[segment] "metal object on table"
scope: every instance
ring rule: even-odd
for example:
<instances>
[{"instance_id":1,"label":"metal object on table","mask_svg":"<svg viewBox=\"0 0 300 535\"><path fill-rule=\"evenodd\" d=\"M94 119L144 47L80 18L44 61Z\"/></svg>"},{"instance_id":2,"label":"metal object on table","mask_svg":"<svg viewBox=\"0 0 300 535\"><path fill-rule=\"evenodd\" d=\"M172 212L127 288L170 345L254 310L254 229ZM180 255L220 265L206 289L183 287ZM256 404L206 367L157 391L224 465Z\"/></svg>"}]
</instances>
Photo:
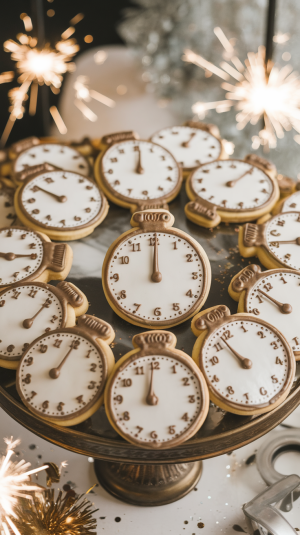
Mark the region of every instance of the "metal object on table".
<instances>
[{"instance_id":1,"label":"metal object on table","mask_svg":"<svg viewBox=\"0 0 300 535\"><path fill-rule=\"evenodd\" d=\"M257 496L252 500L243 506L243 511L245 515L250 532L249 533L253 535L257 533L261 535L296 535L297 532L294 529L274 505L285 500L286 496L291 495L300 484L300 478L296 475L290 475L278 481Z\"/></svg>"},{"instance_id":2,"label":"metal object on table","mask_svg":"<svg viewBox=\"0 0 300 535\"><path fill-rule=\"evenodd\" d=\"M137 505L158 505L172 502L182 497L198 483L201 472L201 460L230 452L264 435L285 419L300 404L300 380L296 381L287 399L279 406L269 413L257 417L241 416L228 413L211 404L206 422L193 438L180 446L166 450L144 450L125 441L111 428L103 406L88 420L72 428L63 428L41 420L23 406L15 388L15 371L1 369L0 378L0 406L12 417L32 432L57 445L95 459L95 469L100 481L106 489L116 497ZM212 287L205 306L210 307L221 304L228 306L232 313L236 312L237 304L230 297L227 290L230 280L245 265L237 250L237 225L222 225L212 231L197 226L186 219L183 208L188 200L184 190L176 200L170 204L170 209L175 217L177 227L188 233L203 246L210 260L212 269ZM72 279L72 271L69 281L75 283L85 294L90 303L89 314L94 314L111 324L116 333L113 350L117 360L132 349L132 336L145 330L128 323L114 313L106 301L99 272L99 277L80 278ZM118 207L111 205L107 218L97 230L83 243L91 244L93 248L103 252L121 233L130 228L128 212ZM178 339L177 347L191 355L195 339L190 328L190 320L171 329ZM85 254L87 270L89 268L89 260ZM250 263L258 263L256 259L249 259Z\"/></svg>"}]
</instances>

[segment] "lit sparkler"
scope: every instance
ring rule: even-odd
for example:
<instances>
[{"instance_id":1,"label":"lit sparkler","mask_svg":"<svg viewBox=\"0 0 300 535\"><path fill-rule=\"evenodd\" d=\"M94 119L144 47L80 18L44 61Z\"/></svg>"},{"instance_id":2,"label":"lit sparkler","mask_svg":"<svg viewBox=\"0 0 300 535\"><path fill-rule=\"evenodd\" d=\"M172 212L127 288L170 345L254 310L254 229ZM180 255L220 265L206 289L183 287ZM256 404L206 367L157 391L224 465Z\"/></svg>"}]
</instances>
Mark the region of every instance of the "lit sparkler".
<instances>
[{"instance_id":1,"label":"lit sparkler","mask_svg":"<svg viewBox=\"0 0 300 535\"><path fill-rule=\"evenodd\" d=\"M89 102L94 99L103 104L111 108L115 107L116 104L115 101L100 93L88 87L89 79L87 76L80 75L82 76L78 76L74 84L75 94L75 99L74 103L83 114L87 118L94 123L97 119L97 115L84 103Z\"/></svg>"},{"instance_id":2,"label":"lit sparkler","mask_svg":"<svg viewBox=\"0 0 300 535\"><path fill-rule=\"evenodd\" d=\"M254 150L263 145L272 148L276 147L278 138L284 138L284 132L293 129L300 135L300 81L297 74L291 65L287 65L281 68L275 66L269 62L267 74L265 63L265 47L260 47L257 53L248 53L248 57L243 64L236 55L232 42L228 40L220 28L215 28L214 32L224 47L228 61L222 61L219 68L191 50L185 50L183 60L194 64L202 68L207 72L219 76L223 81L221 87L226 90L225 100L214 102L196 102L191 109L202 119L208 110L214 109L220 113L229 111L233 106L238 112L236 116L238 130L242 129L249 123L255 126L263 117L265 126L257 136L253 136L252 141ZM285 42L289 36L285 34L284 39L281 35L277 38L273 38L275 42ZM294 139L299 142L300 136L296 135Z\"/></svg>"},{"instance_id":3,"label":"lit sparkler","mask_svg":"<svg viewBox=\"0 0 300 535\"><path fill-rule=\"evenodd\" d=\"M30 483L30 476L48 468L44 466L38 468L29 470L31 465L23 460L16 462L11 461L11 458L14 453L14 449L20 444L19 440L13 441L13 437L4 440L7 445L6 455L4 455L0 461L0 535L10 535L11 529L15 535L21 535L12 519L18 519L15 509L19 504L19 499L32 500L34 492L41 492L41 487Z\"/></svg>"}]
</instances>

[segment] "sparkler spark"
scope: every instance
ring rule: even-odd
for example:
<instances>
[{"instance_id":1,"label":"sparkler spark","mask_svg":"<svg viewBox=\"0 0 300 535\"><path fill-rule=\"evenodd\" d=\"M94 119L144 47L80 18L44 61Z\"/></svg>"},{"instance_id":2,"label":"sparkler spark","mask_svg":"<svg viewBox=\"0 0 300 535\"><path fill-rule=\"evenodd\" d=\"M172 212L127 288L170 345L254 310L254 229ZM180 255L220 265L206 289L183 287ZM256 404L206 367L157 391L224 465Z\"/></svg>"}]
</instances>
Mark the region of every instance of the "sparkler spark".
<instances>
[{"instance_id":1,"label":"sparkler spark","mask_svg":"<svg viewBox=\"0 0 300 535\"><path fill-rule=\"evenodd\" d=\"M16 508L19 504L19 499L32 500L33 493L42 491L40 486L30 484L30 476L47 468L47 466L43 466L35 469L29 470L31 465L23 460L16 462L11 461L11 458L14 453L14 449L20 444L20 440L15 440L11 437L10 439L4 439L7 445L6 454L0 460L0 535L10 535L11 529L15 535L20 535L19 531L15 525L12 519L17 519Z\"/></svg>"},{"instance_id":2,"label":"sparkler spark","mask_svg":"<svg viewBox=\"0 0 300 535\"><path fill-rule=\"evenodd\" d=\"M252 138L252 148L257 149L261 144L274 149L277 145L277 138L283 138L285 132L294 129L299 135L300 131L300 83L298 75L290 64L283 67L277 67L269 63L267 74L265 63L265 47L260 47L257 53L249 53L243 65L236 55L233 47L220 28L215 28L215 32L226 52L229 63L224 61L220 64L220 68L209 62L199 55L190 50L186 50L182 60L195 64L207 71L217 75L224 81L220 86L227 91L225 96L226 100L214 102L196 102L191 109L203 119L208 109L214 109L220 113L229 111L233 106L238 112L236 116L238 130L242 129L249 123L255 126L262 117L265 125L258 135ZM294 139L298 142L299 136L296 135ZM279 37L278 42L283 42Z\"/></svg>"},{"instance_id":3,"label":"sparkler spark","mask_svg":"<svg viewBox=\"0 0 300 535\"><path fill-rule=\"evenodd\" d=\"M115 101L96 91L88 88L89 78L82 75L78 76L74 84L75 94L75 99L74 103L83 114L86 117L91 121L94 122L97 120L97 116L84 102L89 102L94 99L103 104L111 108L115 107L116 104Z\"/></svg>"}]
</instances>

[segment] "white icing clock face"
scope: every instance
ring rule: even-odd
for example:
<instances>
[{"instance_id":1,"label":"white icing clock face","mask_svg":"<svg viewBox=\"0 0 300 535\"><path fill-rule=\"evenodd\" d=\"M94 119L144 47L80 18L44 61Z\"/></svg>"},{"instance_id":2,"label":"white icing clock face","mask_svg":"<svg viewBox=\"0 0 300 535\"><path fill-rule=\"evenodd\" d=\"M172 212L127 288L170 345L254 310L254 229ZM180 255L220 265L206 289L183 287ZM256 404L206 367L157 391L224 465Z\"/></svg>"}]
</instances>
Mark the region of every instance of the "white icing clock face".
<instances>
[{"instance_id":1,"label":"white icing clock face","mask_svg":"<svg viewBox=\"0 0 300 535\"><path fill-rule=\"evenodd\" d=\"M287 212L289 213L279 214L275 216L266 224L265 231L265 236L268 248L278 260L285 263L289 267L300 270L300 212Z\"/></svg>"},{"instance_id":2,"label":"white icing clock face","mask_svg":"<svg viewBox=\"0 0 300 535\"><path fill-rule=\"evenodd\" d=\"M15 214L13 198L9 193L4 190L0 190L0 228L9 226L13 224L16 218L16 214Z\"/></svg>"},{"instance_id":3,"label":"white icing clock face","mask_svg":"<svg viewBox=\"0 0 300 535\"><path fill-rule=\"evenodd\" d=\"M194 193L200 197L211 202L219 207L223 210L232 210L236 211L253 210L257 209L269 202L274 190L274 186L272 180L260 169L246 162L238 160L219 160L202 166L193 173L190 180L190 185Z\"/></svg>"},{"instance_id":4,"label":"white icing clock face","mask_svg":"<svg viewBox=\"0 0 300 535\"><path fill-rule=\"evenodd\" d=\"M83 411L87 411L98 399L104 387L104 357L96 345L84 337L71 332L61 330L39 338L28 350L23 357L18 369L17 386L23 400L28 407L44 418L61 419L75 418Z\"/></svg>"},{"instance_id":5,"label":"white icing clock face","mask_svg":"<svg viewBox=\"0 0 300 535\"><path fill-rule=\"evenodd\" d=\"M116 196L130 200L141 200L158 199L170 195L176 187L180 184L181 178L179 167L173 156L164 148L149 141L131 140L117 143L111 146L104 154L101 162L102 170L102 174L109 188Z\"/></svg>"},{"instance_id":6,"label":"white icing clock face","mask_svg":"<svg viewBox=\"0 0 300 535\"><path fill-rule=\"evenodd\" d=\"M14 172L20 172L29 167L45 163L48 163L67 170L79 173L85 176L89 176L90 172L90 167L87 159L83 156L75 149L62 144L45 144L41 143L30 148L22 152L17 158L14 165Z\"/></svg>"},{"instance_id":7,"label":"white icing clock face","mask_svg":"<svg viewBox=\"0 0 300 535\"><path fill-rule=\"evenodd\" d=\"M249 410L261 406L268 405L274 397L278 395L283 389L290 373L289 356L285 344L272 329L271 325L258 323L255 318L250 320L246 319L234 319L217 329L206 339L201 352L201 368L208 383L219 398L223 399L224 403L238 405L242 409Z\"/></svg>"},{"instance_id":8,"label":"white icing clock face","mask_svg":"<svg viewBox=\"0 0 300 535\"><path fill-rule=\"evenodd\" d=\"M69 229L86 226L98 216L102 206L102 198L99 190L95 183L79 174L66 171L54 171L44 173L30 180L24 187L21 192L19 201L23 212L32 220L37 223L48 228Z\"/></svg>"},{"instance_id":9,"label":"white icing clock face","mask_svg":"<svg viewBox=\"0 0 300 535\"><path fill-rule=\"evenodd\" d=\"M143 356L134 359L128 359L115 374L110 385L110 416L119 430L129 441L150 447L154 445L165 447L171 447L176 440L181 442L188 437L190 429L202 415L204 401L203 396L203 390L198 377L189 365L188 360L180 360L174 356L156 354Z\"/></svg>"},{"instance_id":10,"label":"white icing clock face","mask_svg":"<svg viewBox=\"0 0 300 535\"><path fill-rule=\"evenodd\" d=\"M16 360L22 355L28 345L38 337L44 333L61 327L63 316L62 304L56 295L49 289L32 283L27 285L22 285L6 290L0 297L0 323L1 327L0 342L0 356L6 360Z\"/></svg>"},{"instance_id":11,"label":"white icing clock face","mask_svg":"<svg viewBox=\"0 0 300 535\"><path fill-rule=\"evenodd\" d=\"M22 280L36 272L42 263L43 259L43 243L37 234L26 229L16 228L12 227L11 229L0 229L0 288Z\"/></svg>"},{"instance_id":12,"label":"white icing clock face","mask_svg":"<svg viewBox=\"0 0 300 535\"><path fill-rule=\"evenodd\" d=\"M155 233L151 232L140 232L132 236L126 237L113 251L107 265L106 274L107 279L106 283L111 299L124 315L129 315L139 322L161 324L165 322L183 321L185 316L189 316L202 297L205 285L204 280L205 276L203 263L199 253L190 241L169 231ZM155 269L155 248L157 253L158 269ZM160 282L154 282L156 275L161 278Z\"/></svg>"},{"instance_id":13,"label":"white icing clock face","mask_svg":"<svg viewBox=\"0 0 300 535\"><path fill-rule=\"evenodd\" d=\"M300 191L296 191L296 192L286 199L282 205L281 212L289 212L293 211L298 212L300 211Z\"/></svg>"},{"instance_id":14,"label":"white icing clock face","mask_svg":"<svg viewBox=\"0 0 300 535\"><path fill-rule=\"evenodd\" d=\"M220 157L222 149L220 141L212 135L200 129L194 128L187 126L177 126L164 129L155 134L151 139L155 142L160 144L171 152L182 167L187 169L191 169L207 162L213 161Z\"/></svg>"},{"instance_id":15,"label":"white icing clock face","mask_svg":"<svg viewBox=\"0 0 300 535\"><path fill-rule=\"evenodd\" d=\"M293 272L285 271L274 272L258 280L254 286L249 289L245 302L245 311L257 315L262 319L270 323L280 330L291 346L294 352L300 352L300 275Z\"/></svg>"}]
</instances>

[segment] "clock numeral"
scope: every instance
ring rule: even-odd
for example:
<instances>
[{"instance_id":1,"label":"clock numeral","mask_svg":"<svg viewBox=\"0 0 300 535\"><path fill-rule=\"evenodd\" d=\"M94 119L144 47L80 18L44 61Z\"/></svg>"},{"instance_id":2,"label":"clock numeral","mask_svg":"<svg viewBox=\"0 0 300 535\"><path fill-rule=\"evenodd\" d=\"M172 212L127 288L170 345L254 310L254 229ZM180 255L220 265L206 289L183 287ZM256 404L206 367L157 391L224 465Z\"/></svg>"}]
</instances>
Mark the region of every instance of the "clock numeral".
<instances>
[{"instance_id":1,"label":"clock numeral","mask_svg":"<svg viewBox=\"0 0 300 535\"><path fill-rule=\"evenodd\" d=\"M77 350L80 344L80 341L78 340L73 340L70 346L73 349Z\"/></svg>"},{"instance_id":2,"label":"clock numeral","mask_svg":"<svg viewBox=\"0 0 300 535\"><path fill-rule=\"evenodd\" d=\"M32 214L36 214L36 215L40 213L40 210L38 209L34 209L33 211L32 209Z\"/></svg>"},{"instance_id":3,"label":"clock numeral","mask_svg":"<svg viewBox=\"0 0 300 535\"><path fill-rule=\"evenodd\" d=\"M278 349L278 343L277 345L276 341L274 341L270 343L271 347L272 345L274 350Z\"/></svg>"},{"instance_id":4,"label":"clock numeral","mask_svg":"<svg viewBox=\"0 0 300 535\"><path fill-rule=\"evenodd\" d=\"M278 226L282 226L282 228L285 224L285 220L279 220L277 223Z\"/></svg>"},{"instance_id":5,"label":"clock numeral","mask_svg":"<svg viewBox=\"0 0 300 535\"><path fill-rule=\"evenodd\" d=\"M124 291L123 289L120 293L120 297L121 299L125 299L127 297L125 289Z\"/></svg>"},{"instance_id":6,"label":"clock numeral","mask_svg":"<svg viewBox=\"0 0 300 535\"><path fill-rule=\"evenodd\" d=\"M210 360L210 362L213 364L211 365L215 365L219 363L219 358L217 356L213 356Z\"/></svg>"},{"instance_id":7,"label":"clock numeral","mask_svg":"<svg viewBox=\"0 0 300 535\"><path fill-rule=\"evenodd\" d=\"M78 402L79 403L83 403L83 395L79 395L81 396L77 396L76 399Z\"/></svg>"},{"instance_id":8,"label":"clock numeral","mask_svg":"<svg viewBox=\"0 0 300 535\"><path fill-rule=\"evenodd\" d=\"M194 280L198 279L198 273L196 272L192 272L192 279Z\"/></svg>"},{"instance_id":9,"label":"clock numeral","mask_svg":"<svg viewBox=\"0 0 300 535\"><path fill-rule=\"evenodd\" d=\"M160 363L157 361L153 361L155 362L151 362L150 365L151 370L160 370Z\"/></svg>"},{"instance_id":10,"label":"clock numeral","mask_svg":"<svg viewBox=\"0 0 300 535\"><path fill-rule=\"evenodd\" d=\"M113 169L110 169L106 172L109 174L113 174Z\"/></svg>"},{"instance_id":11,"label":"clock numeral","mask_svg":"<svg viewBox=\"0 0 300 535\"><path fill-rule=\"evenodd\" d=\"M214 374L212 381L213 382L219 382L219 378L215 375Z\"/></svg>"},{"instance_id":12,"label":"clock numeral","mask_svg":"<svg viewBox=\"0 0 300 535\"><path fill-rule=\"evenodd\" d=\"M283 361L277 356L275 362L276 364L283 365Z\"/></svg>"},{"instance_id":13,"label":"clock numeral","mask_svg":"<svg viewBox=\"0 0 300 535\"><path fill-rule=\"evenodd\" d=\"M229 386L228 385L227 390L230 395L233 395L235 393L232 387L233 386Z\"/></svg>"},{"instance_id":14,"label":"clock numeral","mask_svg":"<svg viewBox=\"0 0 300 535\"><path fill-rule=\"evenodd\" d=\"M162 161L165 161L166 159L167 158L163 155L160 156L160 157Z\"/></svg>"},{"instance_id":15,"label":"clock numeral","mask_svg":"<svg viewBox=\"0 0 300 535\"><path fill-rule=\"evenodd\" d=\"M150 433L150 437L154 439L156 439L158 436L156 432L157 431L153 431Z\"/></svg>"},{"instance_id":16,"label":"clock numeral","mask_svg":"<svg viewBox=\"0 0 300 535\"><path fill-rule=\"evenodd\" d=\"M190 395L188 396L189 400L189 403L195 403L196 399L195 401L195 395Z\"/></svg>"},{"instance_id":17,"label":"clock numeral","mask_svg":"<svg viewBox=\"0 0 300 535\"><path fill-rule=\"evenodd\" d=\"M74 216L74 220L77 221L81 221L81 217L77 216Z\"/></svg>"},{"instance_id":18,"label":"clock numeral","mask_svg":"<svg viewBox=\"0 0 300 535\"><path fill-rule=\"evenodd\" d=\"M141 243L135 243L137 244L132 244L132 252L139 252L141 251L140 244Z\"/></svg>"},{"instance_id":19,"label":"clock numeral","mask_svg":"<svg viewBox=\"0 0 300 535\"><path fill-rule=\"evenodd\" d=\"M65 404L63 402L59 402L58 407L57 405L57 410L60 412L64 411L63 410L63 408Z\"/></svg>"},{"instance_id":20,"label":"clock numeral","mask_svg":"<svg viewBox=\"0 0 300 535\"><path fill-rule=\"evenodd\" d=\"M58 339L56 339L54 343L54 347L59 348L60 348L61 344L62 344L62 340Z\"/></svg>"},{"instance_id":21,"label":"clock numeral","mask_svg":"<svg viewBox=\"0 0 300 535\"><path fill-rule=\"evenodd\" d=\"M125 411L123 414L123 419L126 421L130 420L130 416L128 411Z\"/></svg>"},{"instance_id":22,"label":"clock numeral","mask_svg":"<svg viewBox=\"0 0 300 535\"><path fill-rule=\"evenodd\" d=\"M24 361L27 367L32 365L33 363L33 357L29 357Z\"/></svg>"},{"instance_id":23,"label":"clock numeral","mask_svg":"<svg viewBox=\"0 0 300 535\"><path fill-rule=\"evenodd\" d=\"M243 328L243 332L245 332L245 333L249 331L243 326L245 325L241 325L242 330Z\"/></svg>"},{"instance_id":24,"label":"clock numeral","mask_svg":"<svg viewBox=\"0 0 300 535\"><path fill-rule=\"evenodd\" d=\"M155 238L158 246L160 243L159 244L159 239L154 237L150 237L149 240L149 245L151 246L155 246Z\"/></svg>"},{"instance_id":25,"label":"clock numeral","mask_svg":"<svg viewBox=\"0 0 300 535\"><path fill-rule=\"evenodd\" d=\"M119 154L124 154L125 153L124 149L117 149Z\"/></svg>"},{"instance_id":26,"label":"clock numeral","mask_svg":"<svg viewBox=\"0 0 300 535\"><path fill-rule=\"evenodd\" d=\"M55 323L55 322L58 318L58 316L54 315L53 315L51 320L50 321L51 323Z\"/></svg>"},{"instance_id":27,"label":"clock numeral","mask_svg":"<svg viewBox=\"0 0 300 535\"><path fill-rule=\"evenodd\" d=\"M157 316L161 316L161 307L156 307L154 310L154 315Z\"/></svg>"},{"instance_id":28,"label":"clock numeral","mask_svg":"<svg viewBox=\"0 0 300 535\"><path fill-rule=\"evenodd\" d=\"M179 249L177 247L177 242L175 241L174 243L173 241L174 249L175 250Z\"/></svg>"},{"instance_id":29,"label":"clock numeral","mask_svg":"<svg viewBox=\"0 0 300 535\"><path fill-rule=\"evenodd\" d=\"M5 300L1 300L0 303L0 307L3 307L5 304Z\"/></svg>"},{"instance_id":30,"label":"clock numeral","mask_svg":"<svg viewBox=\"0 0 300 535\"><path fill-rule=\"evenodd\" d=\"M261 339L265 338L266 336L262 331L258 331L257 334Z\"/></svg>"},{"instance_id":31,"label":"clock numeral","mask_svg":"<svg viewBox=\"0 0 300 535\"><path fill-rule=\"evenodd\" d=\"M277 382L278 384L278 380L275 375L272 375L271 378L272 379L272 383L276 384Z\"/></svg>"},{"instance_id":32,"label":"clock numeral","mask_svg":"<svg viewBox=\"0 0 300 535\"><path fill-rule=\"evenodd\" d=\"M286 261L290 259L291 258L291 254L285 254L284 257L285 260L283 261Z\"/></svg>"},{"instance_id":33,"label":"clock numeral","mask_svg":"<svg viewBox=\"0 0 300 535\"><path fill-rule=\"evenodd\" d=\"M138 152L139 150L139 145L135 145L134 147L133 145L133 150L134 152Z\"/></svg>"},{"instance_id":34,"label":"clock numeral","mask_svg":"<svg viewBox=\"0 0 300 535\"><path fill-rule=\"evenodd\" d=\"M224 332L221 338L227 340L230 338L234 337L233 336L229 330L228 330L224 331Z\"/></svg>"},{"instance_id":35,"label":"clock numeral","mask_svg":"<svg viewBox=\"0 0 300 535\"><path fill-rule=\"evenodd\" d=\"M138 307L136 308L137 309L132 312L135 313L139 310L139 309L141 306L141 304L138 304L134 303L134 306Z\"/></svg>"},{"instance_id":36,"label":"clock numeral","mask_svg":"<svg viewBox=\"0 0 300 535\"><path fill-rule=\"evenodd\" d=\"M11 230L9 230L6 235L6 237L12 237L12 233L13 234ZM21 238L22 240L22 235ZM26 238L26 235L25 236Z\"/></svg>"},{"instance_id":37,"label":"clock numeral","mask_svg":"<svg viewBox=\"0 0 300 535\"><path fill-rule=\"evenodd\" d=\"M96 383L95 381L90 381L89 386L88 384L88 389L93 390L91 389L95 389Z\"/></svg>"},{"instance_id":38,"label":"clock numeral","mask_svg":"<svg viewBox=\"0 0 300 535\"><path fill-rule=\"evenodd\" d=\"M114 158L110 158L110 160L112 163L116 163L118 160L115 156Z\"/></svg>"},{"instance_id":39,"label":"clock numeral","mask_svg":"<svg viewBox=\"0 0 300 535\"><path fill-rule=\"evenodd\" d=\"M61 226L65 226L65 219L64 219L59 222L63 225Z\"/></svg>"},{"instance_id":40,"label":"clock numeral","mask_svg":"<svg viewBox=\"0 0 300 535\"><path fill-rule=\"evenodd\" d=\"M54 183L54 180L50 177L48 177L44 179L44 181L50 184L50 183Z\"/></svg>"},{"instance_id":41,"label":"clock numeral","mask_svg":"<svg viewBox=\"0 0 300 535\"><path fill-rule=\"evenodd\" d=\"M135 436L136 438L140 432L141 434L141 431L144 429L142 427L138 426L135 427L138 429L138 430Z\"/></svg>"},{"instance_id":42,"label":"clock numeral","mask_svg":"<svg viewBox=\"0 0 300 535\"><path fill-rule=\"evenodd\" d=\"M214 346L217 352L221 351L223 349L220 344L219 342L215 344L214 345Z\"/></svg>"},{"instance_id":43,"label":"clock numeral","mask_svg":"<svg viewBox=\"0 0 300 535\"><path fill-rule=\"evenodd\" d=\"M179 303L173 303L173 310L175 311L179 311L180 310L180 306Z\"/></svg>"},{"instance_id":44,"label":"clock numeral","mask_svg":"<svg viewBox=\"0 0 300 535\"><path fill-rule=\"evenodd\" d=\"M132 189L127 189L128 194L130 197L132 190Z\"/></svg>"},{"instance_id":45,"label":"clock numeral","mask_svg":"<svg viewBox=\"0 0 300 535\"><path fill-rule=\"evenodd\" d=\"M188 413L185 413L182 417L181 419L185 420L183 421L188 421L189 420Z\"/></svg>"},{"instance_id":46,"label":"clock numeral","mask_svg":"<svg viewBox=\"0 0 300 535\"><path fill-rule=\"evenodd\" d=\"M193 262L192 255L193 254L188 254L186 255L187 261L188 262Z\"/></svg>"},{"instance_id":47,"label":"clock numeral","mask_svg":"<svg viewBox=\"0 0 300 535\"><path fill-rule=\"evenodd\" d=\"M129 257L127 256L122 256L121 258L120 256L121 264L129 264Z\"/></svg>"},{"instance_id":48,"label":"clock numeral","mask_svg":"<svg viewBox=\"0 0 300 535\"><path fill-rule=\"evenodd\" d=\"M35 298L35 296L38 292L38 290L35 290L32 288L29 294L30 297Z\"/></svg>"},{"instance_id":49,"label":"clock numeral","mask_svg":"<svg viewBox=\"0 0 300 535\"><path fill-rule=\"evenodd\" d=\"M136 367L135 370L135 374L138 375L144 375L144 370L143 366L139 366L141 367Z\"/></svg>"},{"instance_id":50,"label":"clock numeral","mask_svg":"<svg viewBox=\"0 0 300 535\"><path fill-rule=\"evenodd\" d=\"M120 404L123 402L123 396L119 395L118 395L113 398L115 402L116 401L119 405Z\"/></svg>"},{"instance_id":51,"label":"clock numeral","mask_svg":"<svg viewBox=\"0 0 300 535\"><path fill-rule=\"evenodd\" d=\"M48 346L44 344L40 344L42 345L39 347L41 353L46 353L46 352L48 348Z\"/></svg>"},{"instance_id":52,"label":"clock numeral","mask_svg":"<svg viewBox=\"0 0 300 535\"><path fill-rule=\"evenodd\" d=\"M299 341L298 337L295 337L291 340L294 340L296 345L299 345Z\"/></svg>"},{"instance_id":53,"label":"clock numeral","mask_svg":"<svg viewBox=\"0 0 300 535\"><path fill-rule=\"evenodd\" d=\"M52 220L51 215L47 215L46 218L49 222L50 221Z\"/></svg>"},{"instance_id":54,"label":"clock numeral","mask_svg":"<svg viewBox=\"0 0 300 535\"><path fill-rule=\"evenodd\" d=\"M26 374L25 378L23 378L23 382L26 384L30 384L31 382L31 374Z\"/></svg>"},{"instance_id":55,"label":"clock numeral","mask_svg":"<svg viewBox=\"0 0 300 535\"><path fill-rule=\"evenodd\" d=\"M7 350L8 352L12 352L15 348L15 346L14 345L10 345L7 347Z\"/></svg>"},{"instance_id":56,"label":"clock numeral","mask_svg":"<svg viewBox=\"0 0 300 535\"><path fill-rule=\"evenodd\" d=\"M26 238L26 234L22 234L21 237L22 240Z\"/></svg>"},{"instance_id":57,"label":"clock numeral","mask_svg":"<svg viewBox=\"0 0 300 535\"><path fill-rule=\"evenodd\" d=\"M22 352L25 352L26 351L30 344L28 343L24 343L24 344L22 348Z\"/></svg>"},{"instance_id":58,"label":"clock numeral","mask_svg":"<svg viewBox=\"0 0 300 535\"><path fill-rule=\"evenodd\" d=\"M169 425L169 432L168 430L169 434L170 434L172 435L176 433L175 429L175 425L171 425L170 427Z\"/></svg>"},{"instance_id":59,"label":"clock numeral","mask_svg":"<svg viewBox=\"0 0 300 535\"><path fill-rule=\"evenodd\" d=\"M31 243L30 245L29 243L29 248L31 249L35 249L36 248L36 244L35 243Z\"/></svg>"},{"instance_id":60,"label":"clock numeral","mask_svg":"<svg viewBox=\"0 0 300 535\"><path fill-rule=\"evenodd\" d=\"M87 358L89 358L92 351L92 349L91 349L89 350L88 351L86 357Z\"/></svg>"},{"instance_id":61,"label":"clock numeral","mask_svg":"<svg viewBox=\"0 0 300 535\"><path fill-rule=\"evenodd\" d=\"M259 315L260 313L260 311L256 308L255 307L252 311L255 315Z\"/></svg>"},{"instance_id":62,"label":"clock numeral","mask_svg":"<svg viewBox=\"0 0 300 535\"><path fill-rule=\"evenodd\" d=\"M287 284L287 281L283 278L285 277L281 277L280 280L283 281L284 284Z\"/></svg>"},{"instance_id":63,"label":"clock numeral","mask_svg":"<svg viewBox=\"0 0 300 535\"><path fill-rule=\"evenodd\" d=\"M18 299L19 295L20 297L21 292L19 290L19 292L15 289L14 288L12 298L17 299Z\"/></svg>"},{"instance_id":64,"label":"clock numeral","mask_svg":"<svg viewBox=\"0 0 300 535\"><path fill-rule=\"evenodd\" d=\"M227 201L228 200L223 200L223 202L222 200L220 204L224 206L222 207L226 207Z\"/></svg>"},{"instance_id":65,"label":"clock numeral","mask_svg":"<svg viewBox=\"0 0 300 535\"><path fill-rule=\"evenodd\" d=\"M238 205L240 208L243 208L244 204L243 202L239 202Z\"/></svg>"},{"instance_id":66,"label":"clock numeral","mask_svg":"<svg viewBox=\"0 0 300 535\"><path fill-rule=\"evenodd\" d=\"M267 292L269 292L272 288L273 290L273 287L270 283L266 283L263 287L264 287Z\"/></svg>"},{"instance_id":67,"label":"clock numeral","mask_svg":"<svg viewBox=\"0 0 300 535\"><path fill-rule=\"evenodd\" d=\"M132 383L132 380L130 378L126 378L122 380L122 386L125 387L131 387Z\"/></svg>"},{"instance_id":68,"label":"clock numeral","mask_svg":"<svg viewBox=\"0 0 300 535\"><path fill-rule=\"evenodd\" d=\"M187 291L189 292L186 293L186 296L188 296L192 298L193 296L192 290L191 289Z\"/></svg>"},{"instance_id":69,"label":"clock numeral","mask_svg":"<svg viewBox=\"0 0 300 535\"><path fill-rule=\"evenodd\" d=\"M183 378L182 377L183 382L183 386L190 386L189 378L187 377Z\"/></svg>"},{"instance_id":70,"label":"clock numeral","mask_svg":"<svg viewBox=\"0 0 300 535\"><path fill-rule=\"evenodd\" d=\"M270 234L273 236L277 237L281 235L278 231L274 230L270 231Z\"/></svg>"},{"instance_id":71,"label":"clock numeral","mask_svg":"<svg viewBox=\"0 0 300 535\"><path fill-rule=\"evenodd\" d=\"M47 400L42 403L42 408L44 409L48 409L49 407L49 401Z\"/></svg>"},{"instance_id":72,"label":"clock numeral","mask_svg":"<svg viewBox=\"0 0 300 535\"><path fill-rule=\"evenodd\" d=\"M270 242L270 245L276 248L279 248L279 242L273 241L274 242Z\"/></svg>"},{"instance_id":73,"label":"clock numeral","mask_svg":"<svg viewBox=\"0 0 300 535\"><path fill-rule=\"evenodd\" d=\"M27 401L31 401L37 394L36 392L32 391L31 393L31 397L29 397L28 396Z\"/></svg>"},{"instance_id":74,"label":"clock numeral","mask_svg":"<svg viewBox=\"0 0 300 535\"><path fill-rule=\"evenodd\" d=\"M265 396L265 394L266 396L268 392L267 391L264 387L261 387L259 391L261 395Z\"/></svg>"},{"instance_id":75,"label":"clock numeral","mask_svg":"<svg viewBox=\"0 0 300 535\"><path fill-rule=\"evenodd\" d=\"M85 207L85 212L88 213L92 212L91 211L91 208L87 207L86 209Z\"/></svg>"},{"instance_id":76,"label":"clock numeral","mask_svg":"<svg viewBox=\"0 0 300 535\"><path fill-rule=\"evenodd\" d=\"M117 282L119 279L119 274L115 274L111 277L109 278L112 279L113 279Z\"/></svg>"},{"instance_id":77,"label":"clock numeral","mask_svg":"<svg viewBox=\"0 0 300 535\"><path fill-rule=\"evenodd\" d=\"M249 400L249 394L248 393L244 393L243 396L245 396L247 401Z\"/></svg>"},{"instance_id":78,"label":"clock numeral","mask_svg":"<svg viewBox=\"0 0 300 535\"><path fill-rule=\"evenodd\" d=\"M146 196L148 195L148 191L147 190L143 190L145 191L142 191L142 194Z\"/></svg>"},{"instance_id":79,"label":"clock numeral","mask_svg":"<svg viewBox=\"0 0 300 535\"><path fill-rule=\"evenodd\" d=\"M296 221L296 222L300 222L300 217L298 214Z\"/></svg>"},{"instance_id":80,"label":"clock numeral","mask_svg":"<svg viewBox=\"0 0 300 535\"><path fill-rule=\"evenodd\" d=\"M258 299L259 303L263 303L263 300L259 294L256 294L255 298L256 297Z\"/></svg>"},{"instance_id":81,"label":"clock numeral","mask_svg":"<svg viewBox=\"0 0 300 535\"><path fill-rule=\"evenodd\" d=\"M90 370L88 371L92 372L96 372L97 364L95 363L91 363L90 368Z\"/></svg>"},{"instance_id":82,"label":"clock numeral","mask_svg":"<svg viewBox=\"0 0 300 535\"><path fill-rule=\"evenodd\" d=\"M35 198L31 198L26 201L31 204L35 202L37 200Z\"/></svg>"},{"instance_id":83,"label":"clock numeral","mask_svg":"<svg viewBox=\"0 0 300 535\"><path fill-rule=\"evenodd\" d=\"M164 190L160 185L158 188L159 191L164 191Z\"/></svg>"}]
</instances>

